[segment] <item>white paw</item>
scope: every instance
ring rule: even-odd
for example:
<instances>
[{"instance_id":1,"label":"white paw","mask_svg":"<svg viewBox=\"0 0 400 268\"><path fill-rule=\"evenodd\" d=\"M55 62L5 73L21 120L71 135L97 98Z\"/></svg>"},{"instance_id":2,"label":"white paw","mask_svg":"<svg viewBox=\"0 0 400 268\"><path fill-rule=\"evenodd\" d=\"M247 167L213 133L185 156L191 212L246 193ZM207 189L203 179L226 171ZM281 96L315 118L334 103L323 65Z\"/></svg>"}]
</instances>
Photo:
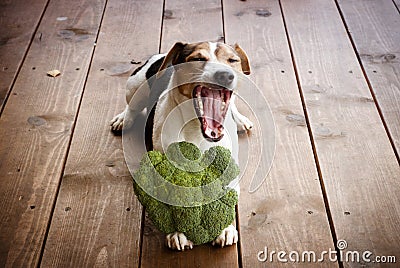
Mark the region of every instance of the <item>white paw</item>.
<instances>
[{"instance_id":1,"label":"white paw","mask_svg":"<svg viewBox=\"0 0 400 268\"><path fill-rule=\"evenodd\" d=\"M111 129L114 131L121 131L123 127L124 123L125 111L115 116L110 122Z\"/></svg>"},{"instance_id":2,"label":"white paw","mask_svg":"<svg viewBox=\"0 0 400 268\"><path fill-rule=\"evenodd\" d=\"M240 116L236 121L238 129L238 132L248 131L252 129L254 125L253 124L248 118L244 116Z\"/></svg>"},{"instance_id":3,"label":"white paw","mask_svg":"<svg viewBox=\"0 0 400 268\"><path fill-rule=\"evenodd\" d=\"M248 131L249 130L253 128L253 126L254 126L252 121L251 121L246 117L243 118L243 123L242 123L244 128Z\"/></svg>"},{"instance_id":4,"label":"white paw","mask_svg":"<svg viewBox=\"0 0 400 268\"><path fill-rule=\"evenodd\" d=\"M193 243L189 240L186 237L183 233L176 232L174 233L168 234L166 237L166 245L171 249L175 250L184 251L186 248L191 249L193 248Z\"/></svg>"},{"instance_id":5,"label":"white paw","mask_svg":"<svg viewBox=\"0 0 400 268\"><path fill-rule=\"evenodd\" d=\"M222 247L232 245L237 243L238 239L238 233L236 229L233 225L229 225L229 226L222 231L222 232L212 243L213 246L218 246Z\"/></svg>"}]
</instances>

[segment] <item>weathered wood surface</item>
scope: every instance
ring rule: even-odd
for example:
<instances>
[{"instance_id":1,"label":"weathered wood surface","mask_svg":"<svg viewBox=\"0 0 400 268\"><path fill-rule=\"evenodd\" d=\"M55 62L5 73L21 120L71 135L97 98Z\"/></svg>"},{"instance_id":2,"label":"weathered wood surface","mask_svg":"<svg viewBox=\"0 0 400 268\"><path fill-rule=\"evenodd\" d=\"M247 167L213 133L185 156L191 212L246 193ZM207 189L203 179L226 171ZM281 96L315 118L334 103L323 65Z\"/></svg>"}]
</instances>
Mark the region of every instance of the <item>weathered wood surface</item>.
<instances>
[{"instance_id":1,"label":"weathered wood surface","mask_svg":"<svg viewBox=\"0 0 400 268\"><path fill-rule=\"evenodd\" d=\"M48 0L18 0L14 1L2 1L0 4L0 85L0 115L1 113L6 99L16 78L32 40L34 33L44 11Z\"/></svg>"},{"instance_id":2,"label":"weathered wood surface","mask_svg":"<svg viewBox=\"0 0 400 268\"><path fill-rule=\"evenodd\" d=\"M38 30L21 71L14 86L13 93L9 100L0 120L0 173L2 177L0 181L1 210L0 245L0 266L37 266L42 246L56 196L59 182L73 128L75 118L84 84L104 6L100 1L80 1L80 5L75 5L68 0L50 4ZM46 72L52 69L59 69L63 72L60 77L54 78L46 76ZM68 17L67 21L57 21L60 15Z\"/></svg>"},{"instance_id":3,"label":"weathered wood surface","mask_svg":"<svg viewBox=\"0 0 400 268\"><path fill-rule=\"evenodd\" d=\"M296 2L283 0L282 4L290 40L310 123L321 173L327 196L337 238L347 240L348 250L370 250L376 255L391 255L397 253L400 230L400 180L400 168L390 143L367 84L365 80L335 3L317 0L305 1L300 5ZM344 265L351 266L351 262Z\"/></svg>"},{"instance_id":4,"label":"weathered wood surface","mask_svg":"<svg viewBox=\"0 0 400 268\"><path fill-rule=\"evenodd\" d=\"M397 155L400 153L400 54L400 34L399 30L400 20L400 16L398 10L394 7L392 2L383 0L375 1L339 1L339 5L360 58L380 109L389 134L394 144Z\"/></svg>"},{"instance_id":5,"label":"weathered wood surface","mask_svg":"<svg viewBox=\"0 0 400 268\"><path fill-rule=\"evenodd\" d=\"M104 1L78 1L59 1L50 3L40 25L9 99L0 121L0 168L1 172L0 189L0 266L25 267L36 266L38 263L48 224L50 220L67 151L87 72L90 64L93 46L98 30L104 6ZM62 72L61 76L54 78L46 76L46 72L53 69L58 69ZM64 22L56 19L61 16L69 17Z\"/></svg>"},{"instance_id":6,"label":"weathered wood surface","mask_svg":"<svg viewBox=\"0 0 400 268\"><path fill-rule=\"evenodd\" d=\"M254 1L242 2L223 1L226 35L227 43L238 42L247 51L252 63L252 73L251 78L259 88L269 104L272 111L275 124L276 138L276 150L272 168L268 176L260 188L254 193L248 193L248 187L252 178L250 173L245 174L241 184L241 192L239 208L241 248L243 267L264 267L268 265L275 267L287 267L288 263L278 262L277 257L273 256L273 261L260 262L257 257L258 251L264 251L267 246L269 253L282 250L288 253L293 250L300 252L304 250L312 250L319 252L334 248L319 181L299 92L278 1ZM266 165L259 164L255 161L249 161L247 168L253 170L270 168ZM250 98L261 98L254 89L255 92L241 92L241 95L246 96L249 102L255 102ZM249 140L259 139L255 135L273 135L273 133L259 133L254 130ZM266 107L252 107L258 116ZM260 144L250 142L254 148L249 148L250 154L255 151ZM336 267L336 263L326 262L318 265L324 265L328 267ZM267 118L258 117L261 124L267 124ZM297 267L301 263L291 263ZM263 253L262 258L267 257Z\"/></svg>"},{"instance_id":7,"label":"weathered wood surface","mask_svg":"<svg viewBox=\"0 0 400 268\"><path fill-rule=\"evenodd\" d=\"M108 122L125 108L125 84L131 72L138 65L130 64L132 60L136 62L143 62L158 50L162 9L162 1L129 1L109 0L107 6L80 109L70 149L52 222L43 257L42 267L138 267L140 258L140 243L142 219L142 208L133 193L132 180L125 163L121 137L112 134ZM144 123L140 121L133 128L138 127L136 145L144 144L140 124Z\"/></svg>"},{"instance_id":8,"label":"weathered wood surface","mask_svg":"<svg viewBox=\"0 0 400 268\"><path fill-rule=\"evenodd\" d=\"M13 88L0 119L0 266L11 267L193 267L234 267L297 266L302 264L291 262L281 265L276 254L273 263L257 261L257 254L267 247L269 251L313 250L317 253L334 247L335 239L347 240L349 250L369 250L375 255L398 255L400 227L400 168L393 149L398 149L399 117L398 9L399 1L327 1L319 0L297 1L234 1L200 0L80 1L30 1L28 5L17 0L0 3L0 36L0 101ZM112 135L107 122L125 107L125 81L137 64L131 62L143 62L154 53L167 51L177 41L225 40L230 44L237 42L248 52L252 65L251 78L261 90L269 103L275 122L276 153L271 171L262 186L253 194L247 191L254 175L265 173L269 166L248 155L260 153L261 142L270 132L264 129L269 115L259 94L249 91L239 93L248 102L238 101L240 110L258 124L251 133L240 137L241 165L244 171L239 210L240 242L238 246L216 249L209 245L198 246L192 251L174 252L164 247L164 235L154 229L133 194L130 175L125 165L121 137ZM126 143L133 148L142 147L144 117L140 117ZM322 263L301 263L306 266L338 266L337 262L326 261ZM55 78L47 77L46 72L52 69L61 69L62 75ZM344 266L370 266L365 263L343 262ZM363 71L356 55L361 56Z\"/></svg>"},{"instance_id":9,"label":"weathered wood surface","mask_svg":"<svg viewBox=\"0 0 400 268\"><path fill-rule=\"evenodd\" d=\"M223 29L222 20L221 1L217 0L208 0L204 1L200 0L183 1L171 0L165 0L164 21L161 48L162 53L167 52L177 41L186 42L217 41L223 41Z\"/></svg>"}]
</instances>

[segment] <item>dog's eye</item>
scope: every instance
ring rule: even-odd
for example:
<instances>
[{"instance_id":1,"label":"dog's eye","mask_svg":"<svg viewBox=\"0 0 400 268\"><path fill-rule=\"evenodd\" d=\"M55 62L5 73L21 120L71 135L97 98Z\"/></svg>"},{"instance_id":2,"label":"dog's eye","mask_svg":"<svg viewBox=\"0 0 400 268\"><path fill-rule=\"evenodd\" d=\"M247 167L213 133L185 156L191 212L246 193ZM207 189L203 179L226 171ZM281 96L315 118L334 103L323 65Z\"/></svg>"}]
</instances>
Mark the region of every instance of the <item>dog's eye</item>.
<instances>
[{"instance_id":1,"label":"dog's eye","mask_svg":"<svg viewBox=\"0 0 400 268\"><path fill-rule=\"evenodd\" d=\"M234 58L229 58L228 61L230 63L234 63L239 62L239 60Z\"/></svg>"},{"instance_id":2,"label":"dog's eye","mask_svg":"<svg viewBox=\"0 0 400 268\"><path fill-rule=\"evenodd\" d=\"M190 59L190 61L205 61L208 59L201 57L198 57Z\"/></svg>"}]
</instances>

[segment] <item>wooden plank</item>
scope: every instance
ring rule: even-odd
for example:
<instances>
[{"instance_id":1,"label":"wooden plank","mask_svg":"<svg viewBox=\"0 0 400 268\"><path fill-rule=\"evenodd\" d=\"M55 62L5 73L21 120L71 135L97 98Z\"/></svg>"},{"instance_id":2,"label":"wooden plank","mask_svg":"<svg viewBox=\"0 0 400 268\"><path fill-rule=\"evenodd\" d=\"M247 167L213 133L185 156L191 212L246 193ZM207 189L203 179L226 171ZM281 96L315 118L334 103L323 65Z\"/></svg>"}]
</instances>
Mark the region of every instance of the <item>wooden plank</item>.
<instances>
[{"instance_id":1,"label":"wooden plank","mask_svg":"<svg viewBox=\"0 0 400 268\"><path fill-rule=\"evenodd\" d=\"M91 57L104 6L104 1L86 0L85 1L54 1L49 4L15 85L6 107L0 119L0 239L0 267L35 267L38 263L43 242L52 210L71 135L75 117ZM61 69L62 75L56 78L46 76L46 72L52 69ZM64 21L57 21L60 16L69 17Z\"/></svg>"},{"instance_id":2,"label":"wooden plank","mask_svg":"<svg viewBox=\"0 0 400 268\"><path fill-rule=\"evenodd\" d=\"M142 220L142 209L134 195L131 177L126 166L122 149L121 138L113 135L108 124L109 120L125 108L125 85L131 69L138 66L130 64L131 60L143 62L158 50L159 43L162 8L162 1L131 1L109 0L106 9L101 30L81 106L56 205L53 219L43 257L41 267L138 267L140 256L140 235ZM132 128L140 130L136 141L143 144L144 140L141 131L144 121L139 120L137 125Z\"/></svg>"},{"instance_id":3,"label":"wooden plank","mask_svg":"<svg viewBox=\"0 0 400 268\"><path fill-rule=\"evenodd\" d=\"M1 113L7 97L10 91L19 69L22 64L25 55L37 26L48 1L46 0L27 0L17 0L15 1L3 1L0 5L0 34L0 113ZM29 9L25 8L29 5Z\"/></svg>"},{"instance_id":4,"label":"wooden plank","mask_svg":"<svg viewBox=\"0 0 400 268\"><path fill-rule=\"evenodd\" d=\"M161 52L167 52L177 41L188 42L215 41L223 41L224 39L221 11L221 2L217 0L209 0L205 1L197 0L186 1L166 0L165 5L164 17L163 38L161 46Z\"/></svg>"},{"instance_id":5,"label":"wooden plank","mask_svg":"<svg viewBox=\"0 0 400 268\"><path fill-rule=\"evenodd\" d=\"M389 133L393 142L398 155L400 152L400 54L400 35L398 30L399 26L399 12L394 6L392 2L383 0L375 1L366 1L362 2L353 0L354 1L339 1L339 5L360 57L364 68L385 121Z\"/></svg>"},{"instance_id":6,"label":"wooden plank","mask_svg":"<svg viewBox=\"0 0 400 268\"><path fill-rule=\"evenodd\" d=\"M200 41L217 41L222 35L223 29L222 24L221 1L209 0L204 1L196 0L186 1L166 0L165 5L161 51L166 52L177 41L195 42ZM175 252L166 248L164 244L164 235L159 232L153 227L149 221L146 221L143 238L141 267L238 267L238 258L236 246L229 247L222 249L217 249L209 245L205 245L194 247L194 249L183 252Z\"/></svg>"},{"instance_id":7,"label":"wooden plank","mask_svg":"<svg viewBox=\"0 0 400 268\"><path fill-rule=\"evenodd\" d=\"M346 250L371 251L375 255L392 255L398 253L400 234L400 168L359 65L336 6L334 2L319 0L302 1L301 6L296 2L283 0L282 4L303 94L306 104L321 172L326 190L337 238L346 240L348 245ZM352 262L344 265L351 266Z\"/></svg>"},{"instance_id":8,"label":"wooden plank","mask_svg":"<svg viewBox=\"0 0 400 268\"><path fill-rule=\"evenodd\" d=\"M252 174L245 174L241 182L241 193L239 205L240 236L243 267L265 267L267 262L260 262L256 255L267 247L269 251L296 251L300 252L310 250L321 252L334 247L320 186L317 172L296 80L278 1L263 1L259 0L242 2L223 1L224 11L226 42L231 43L237 42L247 51L252 67L252 73L250 77L260 89L270 105L274 117L276 133L276 149L273 165L267 178L260 188L254 194L248 191L249 185L252 179ZM261 138L256 135L271 135L271 133L257 133L256 128L249 139L249 152L255 152L260 145L253 141ZM239 92L249 104L257 101L261 96L252 92ZM250 170L269 169L266 165L259 165L254 161L250 161L246 167ZM273 267L287 267L288 263L279 262L274 255ZM336 266L338 264L326 262L317 265ZM258 116L259 123L266 124L266 119ZM252 107L255 111L257 117L256 107ZM291 263L297 266L301 263ZM305 263L308 267L311 263Z\"/></svg>"}]
</instances>

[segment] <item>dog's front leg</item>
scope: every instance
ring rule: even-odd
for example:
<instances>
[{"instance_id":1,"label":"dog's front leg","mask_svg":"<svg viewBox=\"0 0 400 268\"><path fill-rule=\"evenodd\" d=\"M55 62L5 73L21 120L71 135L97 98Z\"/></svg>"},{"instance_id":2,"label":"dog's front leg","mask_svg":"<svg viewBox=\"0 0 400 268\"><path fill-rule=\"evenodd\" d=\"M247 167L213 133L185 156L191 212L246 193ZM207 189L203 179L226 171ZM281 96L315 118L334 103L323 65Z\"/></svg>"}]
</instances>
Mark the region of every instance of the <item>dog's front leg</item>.
<instances>
[{"instance_id":1,"label":"dog's front leg","mask_svg":"<svg viewBox=\"0 0 400 268\"><path fill-rule=\"evenodd\" d=\"M174 233L168 234L166 237L166 245L171 249L176 250L183 251L186 249L192 249L193 247L193 243L189 240L186 237L183 233L176 232Z\"/></svg>"},{"instance_id":2,"label":"dog's front leg","mask_svg":"<svg viewBox=\"0 0 400 268\"><path fill-rule=\"evenodd\" d=\"M124 111L121 113L117 115L110 121L110 125L113 131L122 131L123 128L127 129L131 127L136 117L139 112L134 110L130 109L129 105L127 105Z\"/></svg>"},{"instance_id":3,"label":"dog's front leg","mask_svg":"<svg viewBox=\"0 0 400 268\"><path fill-rule=\"evenodd\" d=\"M248 131L253 128L253 123L246 117L239 112L235 104L234 100L235 100L233 95L232 97L231 106L231 110L232 116L234 120L237 125L237 131L239 132Z\"/></svg>"},{"instance_id":4,"label":"dog's front leg","mask_svg":"<svg viewBox=\"0 0 400 268\"><path fill-rule=\"evenodd\" d=\"M128 104L126 106L125 110L121 113L117 115L110 121L110 125L113 131L121 131L123 127L125 129L129 129L133 124L136 118L146 107L149 96L149 89L147 84L145 84L138 86L140 82L136 76L130 76L132 77L128 80L127 87L126 99Z\"/></svg>"}]
</instances>

